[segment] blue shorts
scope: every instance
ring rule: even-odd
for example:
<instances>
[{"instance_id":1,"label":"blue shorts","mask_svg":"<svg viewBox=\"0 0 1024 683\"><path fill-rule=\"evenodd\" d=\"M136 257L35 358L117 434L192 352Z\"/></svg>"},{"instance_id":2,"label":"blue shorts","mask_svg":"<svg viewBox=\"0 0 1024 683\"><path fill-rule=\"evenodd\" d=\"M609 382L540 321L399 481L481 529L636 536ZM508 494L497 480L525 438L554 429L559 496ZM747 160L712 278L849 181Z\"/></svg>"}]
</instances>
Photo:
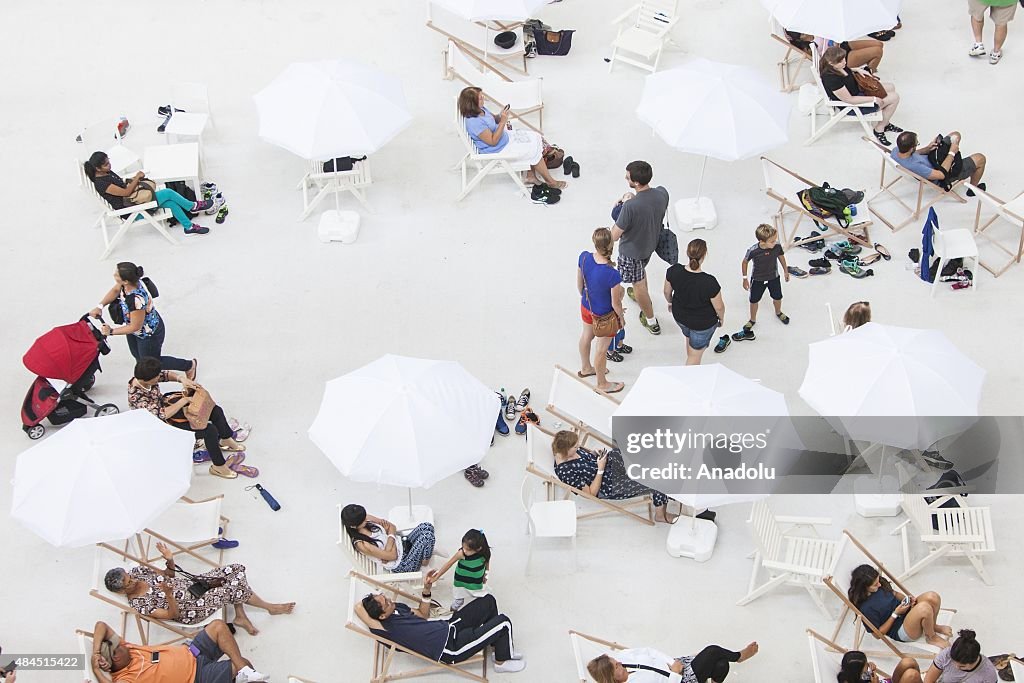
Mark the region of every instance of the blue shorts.
<instances>
[{"instance_id":1,"label":"blue shorts","mask_svg":"<svg viewBox=\"0 0 1024 683\"><path fill-rule=\"evenodd\" d=\"M193 639L191 644L198 652L196 656L197 665L194 683L229 683L233 681L231 660L221 660L223 653L203 629Z\"/></svg>"},{"instance_id":2,"label":"blue shorts","mask_svg":"<svg viewBox=\"0 0 1024 683\"><path fill-rule=\"evenodd\" d=\"M682 324L676 321L681 330L683 335L687 338L690 347L695 350L701 350L707 348L720 325L716 324L709 328L702 330L693 330Z\"/></svg>"},{"instance_id":3,"label":"blue shorts","mask_svg":"<svg viewBox=\"0 0 1024 683\"><path fill-rule=\"evenodd\" d=\"M873 114L879 111L879 105L873 105L875 106L860 108L859 110L862 114L867 115ZM847 116L856 116L856 112L858 111L858 107L850 110L847 114Z\"/></svg>"},{"instance_id":4,"label":"blue shorts","mask_svg":"<svg viewBox=\"0 0 1024 683\"><path fill-rule=\"evenodd\" d=\"M770 295L773 300L780 300L783 298L781 284L781 279L779 275L769 281L762 281L752 280L750 283L750 290L749 303L758 303L761 299L766 289L769 291Z\"/></svg>"}]
</instances>

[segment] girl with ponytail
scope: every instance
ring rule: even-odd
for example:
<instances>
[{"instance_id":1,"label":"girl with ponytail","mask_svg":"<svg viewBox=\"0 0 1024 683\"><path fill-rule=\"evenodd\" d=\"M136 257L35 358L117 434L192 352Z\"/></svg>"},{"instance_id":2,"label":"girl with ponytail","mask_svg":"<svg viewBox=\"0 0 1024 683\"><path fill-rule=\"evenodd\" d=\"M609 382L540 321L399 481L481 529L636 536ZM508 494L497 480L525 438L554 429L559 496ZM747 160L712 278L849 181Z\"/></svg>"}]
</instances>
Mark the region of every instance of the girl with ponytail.
<instances>
[{"instance_id":1,"label":"girl with ponytail","mask_svg":"<svg viewBox=\"0 0 1024 683\"><path fill-rule=\"evenodd\" d=\"M702 271L702 266L707 254L707 243L702 239L693 239L687 246L687 265L675 264L668 269L663 291L670 311L686 340L686 365L699 365L703 355L718 328L723 325L725 310L720 284L715 277ZM715 350L721 353L729 345L729 338L727 334L719 342Z\"/></svg>"},{"instance_id":2,"label":"girl with ponytail","mask_svg":"<svg viewBox=\"0 0 1024 683\"><path fill-rule=\"evenodd\" d=\"M997 668L990 659L982 654L980 645L976 639L976 634L973 630L966 629L958 631L958 637L951 646L941 651L934 659L924 679L924 683L937 683L941 681L950 681L960 683L999 683L999 677Z\"/></svg>"}]
</instances>

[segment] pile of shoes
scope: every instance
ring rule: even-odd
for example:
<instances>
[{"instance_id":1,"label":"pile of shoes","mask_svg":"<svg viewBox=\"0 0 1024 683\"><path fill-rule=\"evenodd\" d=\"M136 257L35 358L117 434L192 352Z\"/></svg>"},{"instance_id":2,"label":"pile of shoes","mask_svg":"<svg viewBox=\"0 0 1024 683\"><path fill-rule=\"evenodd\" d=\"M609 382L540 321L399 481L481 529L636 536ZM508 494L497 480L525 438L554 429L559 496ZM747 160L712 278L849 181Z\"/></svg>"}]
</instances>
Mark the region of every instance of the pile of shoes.
<instances>
[{"instance_id":1,"label":"pile of shoes","mask_svg":"<svg viewBox=\"0 0 1024 683\"><path fill-rule=\"evenodd\" d=\"M811 252L816 253L820 251L825 247L825 243L824 239L816 239L816 240L799 243L803 240L811 240L816 237L821 237L821 233L817 231L811 231L808 237L804 238L799 236L794 236L794 242L798 242L798 246Z\"/></svg>"},{"instance_id":2,"label":"pile of shoes","mask_svg":"<svg viewBox=\"0 0 1024 683\"><path fill-rule=\"evenodd\" d=\"M952 282L951 288L954 290L969 289L973 284L973 272L962 267L958 267L955 273L951 275L940 276L940 281L945 282Z\"/></svg>"},{"instance_id":3,"label":"pile of shoes","mask_svg":"<svg viewBox=\"0 0 1024 683\"><path fill-rule=\"evenodd\" d=\"M201 184L201 192L204 200L208 200L213 202L212 207L204 212L208 215L216 214L215 222L222 225L229 213L229 209L225 198L215 183L209 182Z\"/></svg>"}]
</instances>

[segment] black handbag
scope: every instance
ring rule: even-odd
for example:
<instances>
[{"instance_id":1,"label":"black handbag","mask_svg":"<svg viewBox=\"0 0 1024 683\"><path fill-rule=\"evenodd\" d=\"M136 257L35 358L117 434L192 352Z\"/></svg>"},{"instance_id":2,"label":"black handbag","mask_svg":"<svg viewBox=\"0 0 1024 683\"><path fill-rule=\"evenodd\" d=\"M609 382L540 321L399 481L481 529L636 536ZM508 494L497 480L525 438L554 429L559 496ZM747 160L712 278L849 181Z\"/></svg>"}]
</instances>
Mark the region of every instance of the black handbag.
<instances>
[{"instance_id":1,"label":"black handbag","mask_svg":"<svg viewBox=\"0 0 1024 683\"><path fill-rule=\"evenodd\" d=\"M673 231L664 226L661 230L655 252L659 257L671 266L679 263L679 247L677 237Z\"/></svg>"},{"instance_id":2,"label":"black handbag","mask_svg":"<svg viewBox=\"0 0 1024 683\"><path fill-rule=\"evenodd\" d=\"M571 49L572 37L574 30L562 30L560 31L535 31L534 36L536 41L537 51L539 55L566 56Z\"/></svg>"},{"instance_id":3,"label":"black handbag","mask_svg":"<svg viewBox=\"0 0 1024 683\"><path fill-rule=\"evenodd\" d=\"M223 586L226 581L220 577L200 577L184 570L179 566L175 564L175 571L194 581L188 588L188 592L196 598L200 598L211 589Z\"/></svg>"}]
</instances>

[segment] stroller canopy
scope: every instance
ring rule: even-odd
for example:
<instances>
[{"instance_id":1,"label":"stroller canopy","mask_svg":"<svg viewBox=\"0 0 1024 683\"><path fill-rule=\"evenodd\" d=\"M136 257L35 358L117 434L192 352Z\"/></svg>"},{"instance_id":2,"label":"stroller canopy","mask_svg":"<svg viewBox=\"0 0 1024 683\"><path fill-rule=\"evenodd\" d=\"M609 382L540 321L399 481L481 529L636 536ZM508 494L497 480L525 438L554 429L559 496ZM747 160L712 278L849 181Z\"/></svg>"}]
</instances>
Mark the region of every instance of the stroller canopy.
<instances>
[{"instance_id":1,"label":"stroller canopy","mask_svg":"<svg viewBox=\"0 0 1024 683\"><path fill-rule=\"evenodd\" d=\"M99 354L98 342L89 323L84 321L57 327L38 338L23 357L23 363L28 370L40 376L74 383L82 376Z\"/></svg>"}]
</instances>

